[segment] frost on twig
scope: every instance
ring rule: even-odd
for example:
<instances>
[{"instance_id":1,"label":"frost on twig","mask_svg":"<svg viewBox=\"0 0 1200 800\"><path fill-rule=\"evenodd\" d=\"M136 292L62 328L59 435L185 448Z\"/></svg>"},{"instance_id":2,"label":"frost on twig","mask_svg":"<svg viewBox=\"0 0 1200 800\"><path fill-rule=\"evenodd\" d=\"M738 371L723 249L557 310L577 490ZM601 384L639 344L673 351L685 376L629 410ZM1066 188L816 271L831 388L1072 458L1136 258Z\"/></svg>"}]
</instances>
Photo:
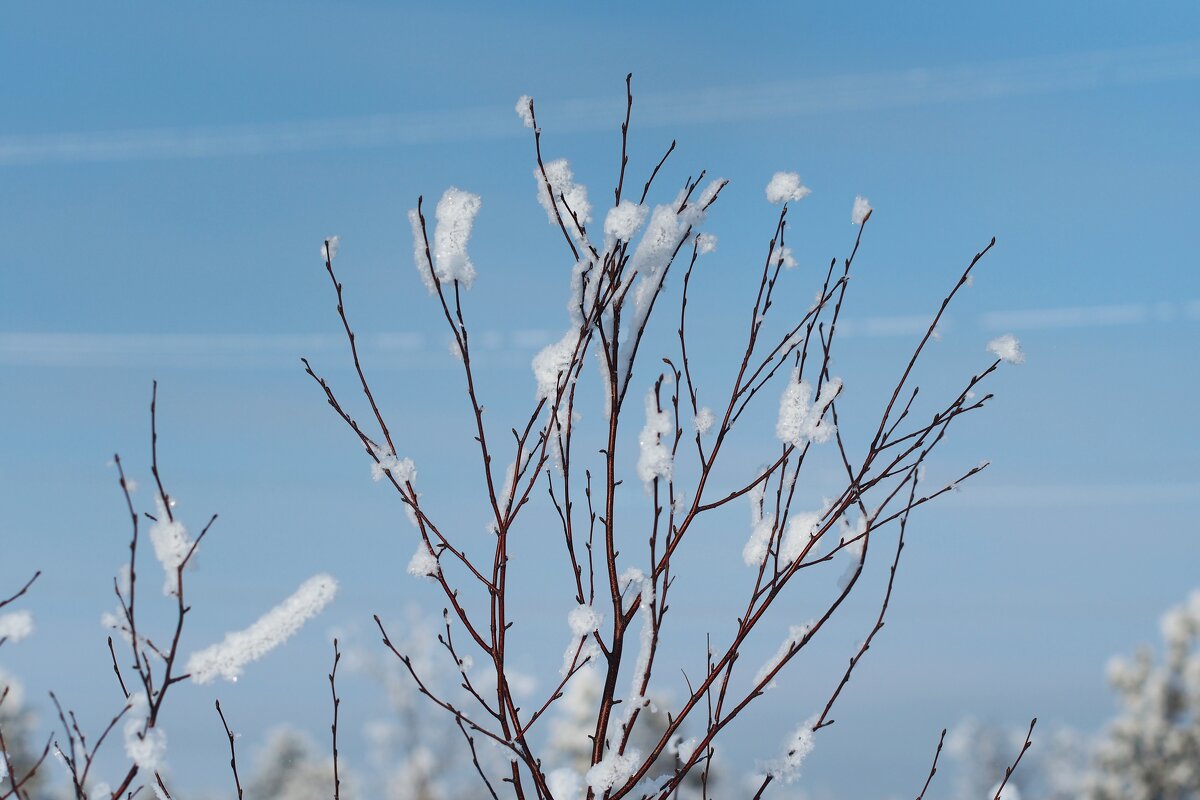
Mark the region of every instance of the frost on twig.
<instances>
[{"instance_id":1,"label":"frost on twig","mask_svg":"<svg viewBox=\"0 0 1200 800\"><path fill-rule=\"evenodd\" d=\"M304 582L293 595L268 612L248 628L227 634L222 642L194 653L187 661L187 670L198 684L208 683L218 677L235 682L247 664L262 657L296 633L305 622L320 612L333 598L337 590L337 582L327 574L319 574Z\"/></svg>"}]
</instances>

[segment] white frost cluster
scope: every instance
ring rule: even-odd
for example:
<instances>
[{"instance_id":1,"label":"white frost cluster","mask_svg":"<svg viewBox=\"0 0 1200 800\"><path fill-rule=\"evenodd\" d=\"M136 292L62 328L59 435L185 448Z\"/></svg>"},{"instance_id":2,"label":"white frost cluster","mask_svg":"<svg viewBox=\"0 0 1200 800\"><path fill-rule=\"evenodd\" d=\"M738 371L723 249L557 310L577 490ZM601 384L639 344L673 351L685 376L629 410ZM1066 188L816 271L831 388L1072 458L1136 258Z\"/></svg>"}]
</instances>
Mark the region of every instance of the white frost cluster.
<instances>
[{"instance_id":1,"label":"white frost cluster","mask_svg":"<svg viewBox=\"0 0 1200 800\"><path fill-rule=\"evenodd\" d=\"M416 550L408 563L407 570L410 575L421 577L434 577L440 573L439 561L423 538L418 540L418 544Z\"/></svg>"},{"instance_id":2,"label":"white frost cluster","mask_svg":"<svg viewBox=\"0 0 1200 800\"><path fill-rule=\"evenodd\" d=\"M0 640L6 640L13 643L19 642L34 632L34 622L32 614L26 610L21 610L0 615Z\"/></svg>"},{"instance_id":3,"label":"white frost cluster","mask_svg":"<svg viewBox=\"0 0 1200 800\"><path fill-rule=\"evenodd\" d=\"M417 470L411 458L399 458L396 454L379 447L375 447L374 452L378 460L372 463L371 468L373 481L380 481L389 473L401 485L415 481L417 476Z\"/></svg>"},{"instance_id":4,"label":"white frost cluster","mask_svg":"<svg viewBox=\"0 0 1200 800\"><path fill-rule=\"evenodd\" d=\"M536 354L532 362L532 367L537 383L537 398L552 401L556 395L560 379L565 378L579 341L579 329L573 328L564 333L559 341L549 344Z\"/></svg>"},{"instance_id":5,"label":"white frost cluster","mask_svg":"<svg viewBox=\"0 0 1200 800\"><path fill-rule=\"evenodd\" d=\"M816 723L816 718L810 718L791 734L785 746L786 750L781 758L770 764L767 771L777 779L785 783L792 783L800 777L800 771L804 761L811 752L814 746L814 732L813 728Z\"/></svg>"},{"instance_id":6,"label":"white frost cluster","mask_svg":"<svg viewBox=\"0 0 1200 800\"><path fill-rule=\"evenodd\" d=\"M194 653L187 662L187 670L197 683L205 684L219 677L235 682L247 664L260 658L292 636L308 620L320 612L336 596L337 582L329 574L318 574L302 584L293 595L264 615L247 629L227 634L222 642Z\"/></svg>"},{"instance_id":7,"label":"white frost cluster","mask_svg":"<svg viewBox=\"0 0 1200 800\"><path fill-rule=\"evenodd\" d=\"M187 533L185 526L178 520L170 519L166 504L161 495L156 495L156 519L149 529L149 536L157 559L163 567L165 575L163 591L168 596L176 594L178 590L179 569L186 559L193 544Z\"/></svg>"},{"instance_id":8,"label":"white frost cluster","mask_svg":"<svg viewBox=\"0 0 1200 800\"><path fill-rule=\"evenodd\" d=\"M766 187L766 196L769 202L776 204L791 201L797 201L801 200L810 194L811 190L802 184L800 177L797 173L780 171L775 173Z\"/></svg>"},{"instance_id":9,"label":"white frost cluster","mask_svg":"<svg viewBox=\"0 0 1200 800\"><path fill-rule=\"evenodd\" d=\"M866 545L866 537L869 521L866 516L859 516L858 520L852 524L846 516L839 520L840 534L840 541L845 544L845 550L856 559L861 559Z\"/></svg>"},{"instance_id":10,"label":"white frost cluster","mask_svg":"<svg viewBox=\"0 0 1200 800\"><path fill-rule=\"evenodd\" d=\"M414 264L423 282L430 293L434 293L436 289L436 283L434 279L432 265L428 256L427 245L419 211L415 208L408 211L408 217L412 231Z\"/></svg>"},{"instance_id":11,"label":"white frost cluster","mask_svg":"<svg viewBox=\"0 0 1200 800\"><path fill-rule=\"evenodd\" d=\"M693 234L705 218L707 208L728 181L718 178L710 182L682 211L678 210L683 201L682 192L672 204L656 206L629 264L630 274L638 276L633 292L633 308L626 308L629 331L638 331L644 326L651 310L652 302L663 284L669 264L688 236ZM628 359L633 348L623 348L623 360L618 371L618 381L622 387L627 380L631 369Z\"/></svg>"},{"instance_id":12,"label":"white frost cluster","mask_svg":"<svg viewBox=\"0 0 1200 800\"><path fill-rule=\"evenodd\" d=\"M516 103L515 110L526 128L534 128L534 118L531 110L532 98L528 95L522 95Z\"/></svg>"},{"instance_id":13,"label":"white frost cluster","mask_svg":"<svg viewBox=\"0 0 1200 800\"><path fill-rule=\"evenodd\" d=\"M851 218L854 225L860 225L868 219L873 209L866 197L859 195L855 198L853 205Z\"/></svg>"},{"instance_id":14,"label":"white frost cluster","mask_svg":"<svg viewBox=\"0 0 1200 800\"><path fill-rule=\"evenodd\" d=\"M710 254L716 250L718 239L716 235L709 233L698 233L696 236L696 243L697 251L703 255Z\"/></svg>"},{"instance_id":15,"label":"white frost cluster","mask_svg":"<svg viewBox=\"0 0 1200 800\"><path fill-rule=\"evenodd\" d=\"M574 664L581 663L600 654L598 645L590 635L599 629L603 620L602 615L590 605L579 605L568 613L567 621L572 634L572 639L565 651L560 674L563 678L568 674ZM578 650L578 661L575 659Z\"/></svg>"},{"instance_id":16,"label":"white frost cluster","mask_svg":"<svg viewBox=\"0 0 1200 800\"><path fill-rule=\"evenodd\" d=\"M558 159L545 164L545 180L540 167L534 170L534 177L538 184L538 198L552 224L558 224L555 208L560 194L571 211L560 206L558 210L566 229L579 241L584 241L584 234L572 217L572 212L582 226L586 226L591 220L591 206L588 200L586 187L575 183L569 163L566 159Z\"/></svg>"},{"instance_id":17,"label":"white frost cluster","mask_svg":"<svg viewBox=\"0 0 1200 800\"><path fill-rule=\"evenodd\" d=\"M715 416L711 409L707 407L702 407L696 412L694 420L696 431L702 436L707 434L711 429L715 422Z\"/></svg>"},{"instance_id":18,"label":"white frost cluster","mask_svg":"<svg viewBox=\"0 0 1200 800\"><path fill-rule=\"evenodd\" d=\"M614 750L610 750L599 762L589 768L586 774L586 784L598 795L602 795L609 790L624 783L634 774L641 762L641 754L637 751L629 751L622 755L617 754Z\"/></svg>"},{"instance_id":19,"label":"white frost cluster","mask_svg":"<svg viewBox=\"0 0 1200 800\"><path fill-rule=\"evenodd\" d=\"M585 637L598 630L602 622L602 615L590 605L579 605L568 613L568 624L575 639Z\"/></svg>"},{"instance_id":20,"label":"white frost cluster","mask_svg":"<svg viewBox=\"0 0 1200 800\"><path fill-rule=\"evenodd\" d=\"M655 600L655 584L637 567L629 567L618 577L618 585L623 597L631 588L641 595L638 610L642 623L639 635L639 651L632 670L630 694L622 704L624 710L619 724L622 729L627 727L634 712L646 706L650 702L643 692L643 685L647 683L654 633L651 605Z\"/></svg>"},{"instance_id":21,"label":"white frost cluster","mask_svg":"<svg viewBox=\"0 0 1200 800\"><path fill-rule=\"evenodd\" d=\"M774 533L775 521L775 513L764 514L763 507L767 482L761 481L747 494L751 504L751 535L743 550L743 560L747 566L758 566L762 564L769 553L771 539Z\"/></svg>"},{"instance_id":22,"label":"white frost cluster","mask_svg":"<svg viewBox=\"0 0 1200 800\"><path fill-rule=\"evenodd\" d=\"M668 745L668 752L677 755L680 761L685 764L689 762L695 754L700 742L699 737L691 737L683 741L681 736L676 736Z\"/></svg>"},{"instance_id":23,"label":"white frost cluster","mask_svg":"<svg viewBox=\"0 0 1200 800\"><path fill-rule=\"evenodd\" d=\"M609 210L605 218L604 229L605 237L607 242L623 241L629 242L645 222L648 215L648 210L646 206L637 204L629 200L622 200L620 204Z\"/></svg>"},{"instance_id":24,"label":"white frost cluster","mask_svg":"<svg viewBox=\"0 0 1200 800\"><path fill-rule=\"evenodd\" d=\"M821 512L794 513L789 520L782 541L780 552L780 560L789 565L800 557L820 528L823 516Z\"/></svg>"},{"instance_id":25,"label":"white frost cluster","mask_svg":"<svg viewBox=\"0 0 1200 800\"><path fill-rule=\"evenodd\" d=\"M434 234L433 257L438 278L443 281L456 280L469 290L477 273L467 253L467 246L476 215L481 207L481 198L475 194L451 187L445 191L438 203L435 214L437 222Z\"/></svg>"},{"instance_id":26,"label":"white frost cluster","mask_svg":"<svg viewBox=\"0 0 1200 800\"><path fill-rule=\"evenodd\" d=\"M825 443L835 434L836 429L832 422L823 420L826 410L841 391L842 381L836 377L825 382L815 403L812 399L813 393L811 385L800 378L800 370L798 366L793 371L781 398L776 430L777 436L781 441L801 448L806 442Z\"/></svg>"},{"instance_id":27,"label":"white frost cluster","mask_svg":"<svg viewBox=\"0 0 1200 800\"><path fill-rule=\"evenodd\" d=\"M669 438L673 428L667 412L658 410L655 393L652 388L647 394L645 403L646 423L639 437L640 452L637 467L637 473L649 492L654 480L658 478L669 478L673 470L673 456L669 442Z\"/></svg>"},{"instance_id":28,"label":"white frost cluster","mask_svg":"<svg viewBox=\"0 0 1200 800\"><path fill-rule=\"evenodd\" d=\"M754 679L754 685L758 685L770 675L796 647L800 645L813 628L814 622L810 622L800 625L790 626L788 635L781 644L773 656L759 669Z\"/></svg>"},{"instance_id":29,"label":"white frost cluster","mask_svg":"<svg viewBox=\"0 0 1200 800\"><path fill-rule=\"evenodd\" d=\"M339 247L339 238L336 234L326 238L323 242L320 249L321 257L323 261L332 261L337 255Z\"/></svg>"},{"instance_id":30,"label":"white frost cluster","mask_svg":"<svg viewBox=\"0 0 1200 800\"><path fill-rule=\"evenodd\" d=\"M142 771L151 774L165 766L166 744L166 733L157 727L145 729L150 711L146 694L139 692L129 696L130 709L127 713L123 730L125 751L128 758Z\"/></svg>"},{"instance_id":31,"label":"white frost cluster","mask_svg":"<svg viewBox=\"0 0 1200 800\"><path fill-rule=\"evenodd\" d=\"M1022 351L1018 339L1011 334L1004 334L988 342L987 350L1001 360L1013 364L1022 364L1025 360L1025 355Z\"/></svg>"}]
</instances>

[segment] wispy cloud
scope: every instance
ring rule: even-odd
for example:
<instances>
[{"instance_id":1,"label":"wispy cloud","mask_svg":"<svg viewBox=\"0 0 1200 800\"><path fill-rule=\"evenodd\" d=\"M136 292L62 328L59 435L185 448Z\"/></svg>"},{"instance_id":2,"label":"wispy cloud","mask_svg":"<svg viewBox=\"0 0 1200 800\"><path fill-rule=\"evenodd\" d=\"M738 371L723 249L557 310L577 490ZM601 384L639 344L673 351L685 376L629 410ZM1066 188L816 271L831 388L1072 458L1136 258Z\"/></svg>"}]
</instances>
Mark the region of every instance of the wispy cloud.
<instances>
[{"instance_id":1,"label":"wispy cloud","mask_svg":"<svg viewBox=\"0 0 1200 800\"><path fill-rule=\"evenodd\" d=\"M1200 504L1200 483L1192 482L1158 483L1131 482L1117 483L1038 485L965 485L962 489L945 497L943 502L950 506L977 507L1013 507L1030 508L1142 506L1149 504Z\"/></svg>"},{"instance_id":2,"label":"wispy cloud","mask_svg":"<svg viewBox=\"0 0 1200 800\"><path fill-rule=\"evenodd\" d=\"M1101 305L998 311L983 314L980 319L981 326L988 330L1027 330L1100 327L1131 325L1152 322L1170 322L1181 319L1200 320L1200 300L1178 303L1164 301L1155 303Z\"/></svg>"},{"instance_id":3,"label":"wispy cloud","mask_svg":"<svg viewBox=\"0 0 1200 800\"><path fill-rule=\"evenodd\" d=\"M38 333L0 333L0 365L73 368L86 367L227 368L296 368L301 356L317 358L328 355L331 366L342 367L346 340L340 336L319 334L192 334ZM358 336L359 351L378 368L406 369L452 365L448 341L418 332L388 332ZM509 366L508 356L523 356L522 365L527 366L529 352L551 341L550 331L517 330L508 332L483 331L473 335L474 352L496 365Z\"/></svg>"},{"instance_id":4,"label":"wispy cloud","mask_svg":"<svg viewBox=\"0 0 1200 800\"><path fill-rule=\"evenodd\" d=\"M344 338L330 334L126 334L73 332L0 332L0 364L15 366L67 367L172 367L193 368L294 367L301 355L317 357L327 354L343 356ZM1200 301L1191 301L995 311L982 314L975 321L983 330L1022 330L1085 328L1200 320ZM359 335L360 351L380 368L422 368L451 366L449 337L410 330ZM558 337L553 331L538 329L492 330L472 333L473 350L485 366L527 368L531 354ZM858 338L918 337L929 328L930 314L852 318L839 321L839 336ZM947 325L962 325L962 319L947 319Z\"/></svg>"},{"instance_id":5,"label":"wispy cloud","mask_svg":"<svg viewBox=\"0 0 1200 800\"><path fill-rule=\"evenodd\" d=\"M666 93L641 93L637 100L638 123L644 127L790 118L847 111L937 104L1013 96L1200 79L1200 42L1192 42L950 66L772 82L747 86L727 86ZM525 134L507 102L501 106L431 112L257 124L0 136L0 165L206 158L382 147L517 136ZM546 99L544 117L559 132L581 132L611 127L624 108L620 98Z\"/></svg>"}]
</instances>

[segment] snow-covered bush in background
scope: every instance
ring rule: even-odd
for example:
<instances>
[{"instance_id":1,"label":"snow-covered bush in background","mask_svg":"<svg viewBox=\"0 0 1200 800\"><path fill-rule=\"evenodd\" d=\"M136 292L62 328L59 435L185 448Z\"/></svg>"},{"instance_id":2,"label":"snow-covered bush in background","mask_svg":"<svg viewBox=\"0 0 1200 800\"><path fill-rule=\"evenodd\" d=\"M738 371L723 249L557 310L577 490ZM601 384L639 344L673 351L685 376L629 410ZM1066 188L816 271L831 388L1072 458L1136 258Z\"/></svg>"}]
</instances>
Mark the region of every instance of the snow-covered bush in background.
<instances>
[{"instance_id":1,"label":"snow-covered bush in background","mask_svg":"<svg viewBox=\"0 0 1200 800\"><path fill-rule=\"evenodd\" d=\"M1088 783L1087 796L1093 800L1194 800L1200 797L1200 590L1196 591L1182 604L1168 611L1160 622L1165 651L1159 661L1148 647L1139 650L1132 660L1117 657L1108 665L1109 680L1118 696L1120 711L1115 720L1109 725L1097 749L1095 770Z\"/></svg>"}]
</instances>

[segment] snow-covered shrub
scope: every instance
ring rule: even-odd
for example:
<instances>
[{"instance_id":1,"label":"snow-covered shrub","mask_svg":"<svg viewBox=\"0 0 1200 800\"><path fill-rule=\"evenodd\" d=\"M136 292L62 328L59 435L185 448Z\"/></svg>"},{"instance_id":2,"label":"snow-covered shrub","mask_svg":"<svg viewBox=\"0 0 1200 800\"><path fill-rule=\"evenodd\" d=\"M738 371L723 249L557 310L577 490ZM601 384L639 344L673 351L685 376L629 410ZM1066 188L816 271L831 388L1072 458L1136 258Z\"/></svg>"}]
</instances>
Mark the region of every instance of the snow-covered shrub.
<instances>
[{"instance_id":1,"label":"snow-covered shrub","mask_svg":"<svg viewBox=\"0 0 1200 800\"><path fill-rule=\"evenodd\" d=\"M802 720L776 755L763 753L759 790L797 778L848 679L884 623L909 514L986 467L974 466L927 491L921 479L929 456L959 417L982 408L991 397L974 392L1005 361L1020 363L1020 346L1010 335L988 345L993 357L955 393L917 414L915 368L947 307L995 241L975 253L934 312L890 391L877 399L878 416L850 424L839 418L839 400L856 388L831 372L840 315L848 294L851 270L873 208L862 195L848 203L856 230L848 257L804 275L786 242L789 214L812 193L794 172L776 172L766 189L767 200L779 204L762 267L749 282L744 347L727 386L704 380L711 368L688 342L688 294L697 281L738 281L706 272L700 261L715 248L716 237L703 230L729 181L698 175L662 202L648 201L673 147L647 173L639 193L628 180L630 93L612 204L597 228L590 226L598 211L566 159L546 160L532 97L517 101L519 119L532 131L537 198L568 252L567 331L533 358L529 415L498 427L487 420L467 310L469 288L488 281L486 258L468 256L469 234L486 201L457 187L445 190L431 225L422 198L409 213L416 269L443 319L466 384L464 437L474 440L481 482L461 478L450 499L420 491L404 425L389 424L359 354L332 254L324 260L356 371L365 417L305 360L324 397L398 496L415 531L416 553L408 570L424 580L446 603L445 668L460 672L467 703L433 691L430 678L375 618L385 643L429 700L455 723L472 755L486 741L505 756L500 769L473 762L488 793L547 798L671 797L693 774L705 783L722 733L824 629L861 577L872 544L889 535L892 563L876 623L821 707L796 712ZM717 509L749 501L752 519L743 554L745 598L715 633L707 657L686 670L688 683L655 673L679 554L694 546L695 532ZM560 547L569 647L544 656L559 671L556 684L532 700L518 700L510 601L523 592L544 596L546 580L520 571L508 544L513 537L537 537L543 549ZM836 560L845 562L838 588L810 620L798 621L768 663L760 666L739 658L762 622L781 613L777 599L809 569ZM751 417L778 408L775 434L760 444L766 466L739 477L716 468ZM463 537L444 523L444 502L459 503L475 485L492 536L485 559L469 555ZM845 477L841 489L813 508L797 488L803 467L824 459ZM559 528L556 545L526 510L543 493ZM787 283L808 281L816 301L798 309ZM678 336L664 343L650 324L661 315Z\"/></svg>"}]
</instances>

